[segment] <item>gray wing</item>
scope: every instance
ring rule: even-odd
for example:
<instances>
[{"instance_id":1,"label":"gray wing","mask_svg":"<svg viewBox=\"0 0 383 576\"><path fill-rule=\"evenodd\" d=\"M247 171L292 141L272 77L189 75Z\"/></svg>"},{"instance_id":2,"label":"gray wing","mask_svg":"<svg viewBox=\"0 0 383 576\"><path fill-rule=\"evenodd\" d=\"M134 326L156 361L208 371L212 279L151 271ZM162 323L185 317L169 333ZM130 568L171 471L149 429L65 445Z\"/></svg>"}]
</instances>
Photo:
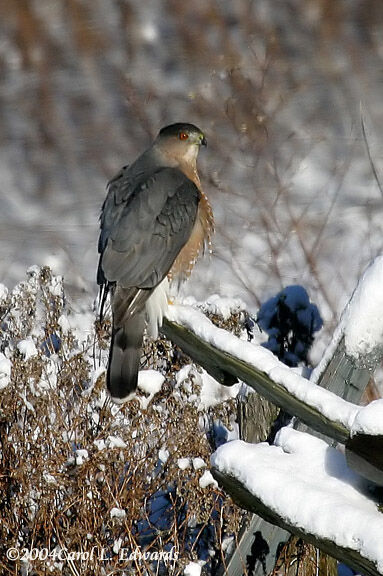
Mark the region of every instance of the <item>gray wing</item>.
<instances>
[{"instance_id":1,"label":"gray wing","mask_svg":"<svg viewBox=\"0 0 383 576\"><path fill-rule=\"evenodd\" d=\"M103 207L101 218L101 230L99 242L100 261L99 270L99 283L107 282L112 283L117 282L125 288L132 287L147 289L156 287L168 273L176 257L189 238L195 222L200 194L197 186L180 171L173 168L161 168L139 183L130 181L123 175L113 180Z\"/></svg>"},{"instance_id":2,"label":"gray wing","mask_svg":"<svg viewBox=\"0 0 383 576\"><path fill-rule=\"evenodd\" d=\"M103 204L100 217L100 234L98 244L98 251L101 255L105 248L109 232L114 224L118 219L124 208L124 205L133 192L139 181L138 181L130 176L129 167L128 165L122 168L113 179L108 182L107 186L108 192Z\"/></svg>"}]
</instances>

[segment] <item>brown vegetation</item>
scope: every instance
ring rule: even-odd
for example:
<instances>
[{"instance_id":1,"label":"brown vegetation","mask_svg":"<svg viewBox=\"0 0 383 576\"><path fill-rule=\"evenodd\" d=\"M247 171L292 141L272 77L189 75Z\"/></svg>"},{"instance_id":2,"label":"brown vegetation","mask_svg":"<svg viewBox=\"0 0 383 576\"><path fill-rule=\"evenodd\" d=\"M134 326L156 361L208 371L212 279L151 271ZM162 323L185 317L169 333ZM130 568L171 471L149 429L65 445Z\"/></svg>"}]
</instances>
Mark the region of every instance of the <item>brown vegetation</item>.
<instances>
[{"instance_id":1,"label":"brown vegetation","mask_svg":"<svg viewBox=\"0 0 383 576\"><path fill-rule=\"evenodd\" d=\"M1 574L18 574L27 568L25 562L7 560L7 550L15 546L22 556L22 549L47 551L48 558L30 560L32 574L105 574L117 569L136 574L181 574L187 559L198 558L200 546L208 546L216 556L209 563L221 562L223 540L227 536L235 537L242 514L215 485L201 486L199 480L207 469L214 444L213 424L219 422L230 428L236 408L235 400L204 410L200 406L198 368L194 367L188 377L177 382L176 373L188 360L168 342L162 339L147 344L144 365L162 370L167 380L145 409L140 404L147 401L145 392L121 407L112 404L105 394L104 373L98 369L108 341L108 323L90 332L84 341L67 326L72 321L60 280L52 277L48 268L36 269L30 271L28 281L21 283L2 303L1 348L12 361L11 380L0 394L1 458L0 488L2 495L0 507ZM179 559L166 567L141 559L121 560L121 550L165 551L174 546ZM62 562L62 550L83 555ZM28 341L37 347L31 355L19 343ZM189 465L184 469L178 465L178 458L191 458ZM200 468L192 465L192 458L202 458L205 465ZM83 559L92 549L96 551L93 558ZM238 331L238 319L232 322ZM116 517L110 512L118 508Z\"/></svg>"}]
</instances>

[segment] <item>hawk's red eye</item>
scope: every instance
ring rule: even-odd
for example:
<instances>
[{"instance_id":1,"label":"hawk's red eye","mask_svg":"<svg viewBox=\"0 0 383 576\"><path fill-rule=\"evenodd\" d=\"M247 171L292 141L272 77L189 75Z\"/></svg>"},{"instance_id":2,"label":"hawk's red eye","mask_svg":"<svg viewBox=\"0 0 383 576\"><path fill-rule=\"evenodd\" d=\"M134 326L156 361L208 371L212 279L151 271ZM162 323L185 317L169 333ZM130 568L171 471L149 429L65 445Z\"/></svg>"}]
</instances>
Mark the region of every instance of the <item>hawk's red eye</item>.
<instances>
[{"instance_id":1,"label":"hawk's red eye","mask_svg":"<svg viewBox=\"0 0 383 576\"><path fill-rule=\"evenodd\" d=\"M189 136L186 132L180 132L179 135L179 139L182 140L187 140Z\"/></svg>"}]
</instances>

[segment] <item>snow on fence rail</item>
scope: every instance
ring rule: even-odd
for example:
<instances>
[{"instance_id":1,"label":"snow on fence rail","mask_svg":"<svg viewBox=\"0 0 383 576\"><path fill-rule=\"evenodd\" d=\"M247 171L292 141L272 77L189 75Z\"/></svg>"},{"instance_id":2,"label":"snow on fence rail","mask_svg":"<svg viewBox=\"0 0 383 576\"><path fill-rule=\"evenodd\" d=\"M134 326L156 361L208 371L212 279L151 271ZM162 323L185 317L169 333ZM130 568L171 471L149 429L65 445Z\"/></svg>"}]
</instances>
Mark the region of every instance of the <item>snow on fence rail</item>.
<instances>
[{"instance_id":1,"label":"snow on fence rail","mask_svg":"<svg viewBox=\"0 0 383 576\"><path fill-rule=\"evenodd\" d=\"M284 529L303 537L321 549L366 574L383 574L383 558L379 546L383 539L383 518L372 498L364 494L364 486L359 495L360 515L352 513L353 501L338 502L339 515L346 509L351 521L333 533L331 523L334 503L322 496L345 489L358 492L354 473L347 468L346 462L366 478L383 486L383 427L382 423L383 399L363 408L343 398L358 402L373 371L383 354L383 299L380 288L383 282L383 258L379 257L367 270L345 311L332 343L310 382L280 362L269 352L263 348L244 341L216 327L201 312L178 306L172 307L171 320L165 319L163 332L222 384L231 385L238 379L242 380L267 399L299 418L301 430L311 428L317 436L322 434L346 445L346 461L342 454L337 453L338 465L355 479L348 483L346 472L333 484L329 493L322 487L315 497L321 504L320 509L310 505L302 508L307 512L311 507L314 513L304 521L298 516L291 517L283 505L282 490L277 488L273 494L257 491L252 483L241 477L242 467L228 464L225 451L231 450L230 444L219 448L212 458L212 471L216 478L238 503ZM266 449L275 457L275 446L261 445L251 446L257 453L252 464L261 483L264 477ZM248 548L240 551L243 556L229 569L232 576L238 575ZM274 467L276 487L284 485L283 467ZM284 531L273 533L270 550L276 549ZM281 442L280 462L293 457ZM266 567L272 569L276 554L270 554ZM326 468L326 459L316 460L319 467ZM254 574L263 574L265 566L260 564ZM324 442L303 434L309 441ZM295 500L293 507L299 511L302 507ZM319 518L320 530L313 518ZM322 456L328 448L323 443ZM301 477L302 484L311 480ZM309 468L308 462L301 469ZM363 509L362 500L368 509ZM357 532L362 525L362 534Z\"/></svg>"},{"instance_id":2,"label":"snow on fence rail","mask_svg":"<svg viewBox=\"0 0 383 576\"><path fill-rule=\"evenodd\" d=\"M237 440L221 446L212 456L212 474L239 505L258 514L281 527L288 530L365 575L375 575L383 573L383 517L376 504L364 490L360 477L348 468L343 454L322 440L290 428L282 428L276 439L276 444L271 446L266 443L250 444Z\"/></svg>"},{"instance_id":3,"label":"snow on fence rail","mask_svg":"<svg viewBox=\"0 0 383 576\"><path fill-rule=\"evenodd\" d=\"M243 340L221 328L216 327L204 314L192 308L181 306L174 306L171 313L172 321L165 319L163 329L164 334L176 343L192 358L203 367L219 382L226 385L233 385L239 378L268 400L276 404L287 412L296 416L309 427L320 433L330 437L336 441L348 444L352 451L351 433L353 423L363 408L345 400L330 391L312 383L278 360L271 352L264 348ZM383 484L383 462L381 480ZM378 469L381 464L379 459L377 463Z\"/></svg>"}]
</instances>

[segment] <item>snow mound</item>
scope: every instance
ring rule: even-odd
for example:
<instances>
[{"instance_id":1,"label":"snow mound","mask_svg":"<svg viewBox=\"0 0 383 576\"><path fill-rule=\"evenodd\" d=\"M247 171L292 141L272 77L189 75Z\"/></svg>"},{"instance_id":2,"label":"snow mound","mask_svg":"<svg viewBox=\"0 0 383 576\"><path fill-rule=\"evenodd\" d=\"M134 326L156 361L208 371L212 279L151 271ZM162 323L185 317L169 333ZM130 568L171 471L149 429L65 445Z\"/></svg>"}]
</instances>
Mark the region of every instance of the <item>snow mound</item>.
<instances>
[{"instance_id":1,"label":"snow mound","mask_svg":"<svg viewBox=\"0 0 383 576\"><path fill-rule=\"evenodd\" d=\"M20 341L17 345L17 348L22 355L24 356L25 360L27 360L32 357L37 355L37 350L34 342L31 336L29 336L29 337L25 339Z\"/></svg>"},{"instance_id":2,"label":"snow mound","mask_svg":"<svg viewBox=\"0 0 383 576\"><path fill-rule=\"evenodd\" d=\"M362 367L374 366L383 357L383 293L382 289L383 281L383 256L378 256L367 269L359 283L345 312L345 319L344 332L346 352L350 356Z\"/></svg>"},{"instance_id":3,"label":"snow mound","mask_svg":"<svg viewBox=\"0 0 383 576\"><path fill-rule=\"evenodd\" d=\"M351 436L358 434L383 435L383 400L376 400L366 406L361 408L357 413L351 428Z\"/></svg>"},{"instance_id":4,"label":"snow mound","mask_svg":"<svg viewBox=\"0 0 383 576\"><path fill-rule=\"evenodd\" d=\"M110 511L110 518L116 518L120 520L124 520L126 517L126 511L123 509L117 507L113 507Z\"/></svg>"},{"instance_id":5,"label":"snow mound","mask_svg":"<svg viewBox=\"0 0 383 576\"><path fill-rule=\"evenodd\" d=\"M138 388L149 396L145 397L140 396L139 399L142 410L146 410L151 401L155 395L160 391L163 384L166 378L158 371L151 369L139 371L138 376Z\"/></svg>"},{"instance_id":6,"label":"snow mound","mask_svg":"<svg viewBox=\"0 0 383 576\"><path fill-rule=\"evenodd\" d=\"M191 562L185 567L184 572L183 571L184 576L200 576L201 574L201 565L195 562Z\"/></svg>"},{"instance_id":7,"label":"snow mound","mask_svg":"<svg viewBox=\"0 0 383 576\"><path fill-rule=\"evenodd\" d=\"M241 385L240 383L234 384L233 386L229 387L222 385L218 382L203 369L200 375L202 383L202 386L200 396L200 409L207 409L210 407L215 406L232 398L234 398L238 395Z\"/></svg>"},{"instance_id":8,"label":"snow mound","mask_svg":"<svg viewBox=\"0 0 383 576\"><path fill-rule=\"evenodd\" d=\"M236 314L245 309L246 308L245 304L242 300L238 299L229 298L223 297L217 294L213 294L204 302L198 304L202 311L221 316L225 320L229 319L232 314Z\"/></svg>"},{"instance_id":9,"label":"snow mound","mask_svg":"<svg viewBox=\"0 0 383 576\"><path fill-rule=\"evenodd\" d=\"M152 397L161 390L162 385L165 379L163 375L155 370L149 369L140 371L138 375L138 387L144 392L152 396Z\"/></svg>"},{"instance_id":10,"label":"snow mound","mask_svg":"<svg viewBox=\"0 0 383 576\"><path fill-rule=\"evenodd\" d=\"M11 361L2 353L0 353L0 390L4 388L9 385L11 374Z\"/></svg>"}]
</instances>

